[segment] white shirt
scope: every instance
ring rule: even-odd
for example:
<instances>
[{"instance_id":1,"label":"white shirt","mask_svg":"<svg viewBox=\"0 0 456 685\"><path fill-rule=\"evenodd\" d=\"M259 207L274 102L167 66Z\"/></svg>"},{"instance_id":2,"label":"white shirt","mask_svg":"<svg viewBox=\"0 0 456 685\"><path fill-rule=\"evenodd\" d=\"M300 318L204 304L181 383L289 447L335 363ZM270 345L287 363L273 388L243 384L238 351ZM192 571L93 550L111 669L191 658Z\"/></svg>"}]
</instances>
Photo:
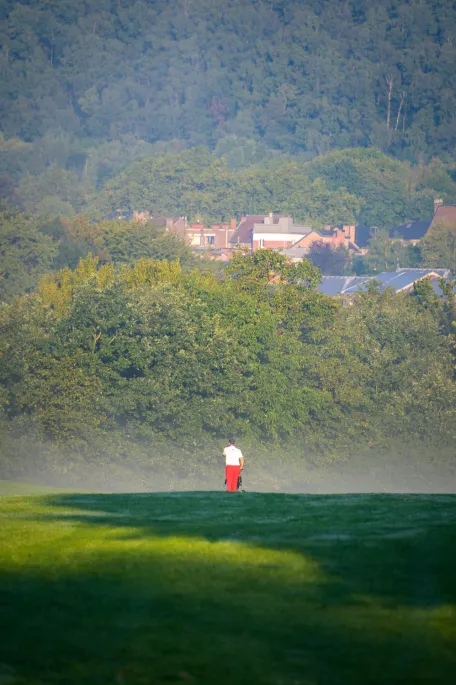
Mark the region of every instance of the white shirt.
<instances>
[{"instance_id":1,"label":"white shirt","mask_svg":"<svg viewBox=\"0 0 456 685\"><path fill-rule=\"evenodd\" d=\"M230 446L225 447L223 453L226 459L226 465L240 466L240 459L243 458L243 455L240 449L239 449L233 445L228 445Z\"/></svg>"}]
</instances>

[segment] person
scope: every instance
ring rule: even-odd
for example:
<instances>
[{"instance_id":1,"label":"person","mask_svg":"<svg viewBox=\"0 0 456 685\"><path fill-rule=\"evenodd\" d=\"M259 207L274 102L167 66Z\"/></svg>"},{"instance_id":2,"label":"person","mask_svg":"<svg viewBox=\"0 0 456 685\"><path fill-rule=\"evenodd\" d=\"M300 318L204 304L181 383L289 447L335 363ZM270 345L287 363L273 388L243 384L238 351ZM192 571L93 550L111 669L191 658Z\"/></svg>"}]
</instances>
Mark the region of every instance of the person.
<instances>
[{"instance_id":1,"label":"person","mask_svg":"<svg viewBox=\"0 0 456 685\"><path fill-rule=\"evenodd\" d=\"M231 438L228 445L224 449L223 454L225 458L226 465L225 469L226 477L226 487L227 491L232 492L237 491L238 487L238 480L240 475L240 471L244 468L244 457L240 449L235 446L235 440Z\"/></svg>"}]
</instances>

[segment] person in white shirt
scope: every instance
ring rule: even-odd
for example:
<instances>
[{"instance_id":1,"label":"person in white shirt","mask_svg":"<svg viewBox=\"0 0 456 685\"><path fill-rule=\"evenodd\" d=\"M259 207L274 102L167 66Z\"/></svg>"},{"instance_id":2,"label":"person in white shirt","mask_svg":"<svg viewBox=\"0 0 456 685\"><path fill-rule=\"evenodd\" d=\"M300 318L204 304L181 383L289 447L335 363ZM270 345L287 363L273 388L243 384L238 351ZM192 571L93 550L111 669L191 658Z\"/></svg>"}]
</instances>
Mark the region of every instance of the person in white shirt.
<instances>
[{"instance_id":1,"label":"person in white shirt","mask_svg":"<svg viewBox=\"0 0 456 685\"><path fill-rule=\"evenodd\" d=\"M244 469L244 457L240 449L235 446L235 439L229 439L229 445L225 447L223 453L226 463L226 485L229 492L237 491L238 487L238 481L241 469Z\"/></svg>"}]
</instances>

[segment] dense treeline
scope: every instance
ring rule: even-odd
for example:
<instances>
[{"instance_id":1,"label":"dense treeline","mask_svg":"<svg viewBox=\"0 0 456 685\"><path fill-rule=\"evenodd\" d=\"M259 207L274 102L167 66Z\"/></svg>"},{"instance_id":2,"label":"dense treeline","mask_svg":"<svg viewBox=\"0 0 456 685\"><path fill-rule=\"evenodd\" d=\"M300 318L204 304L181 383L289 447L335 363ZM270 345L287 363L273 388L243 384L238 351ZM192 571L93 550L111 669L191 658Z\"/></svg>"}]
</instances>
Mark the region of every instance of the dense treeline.
<instances>
[{"instance_id":1,"label":"dense treeline","mask_svg":"<svg viewBox=\"0 0 456 685\"><path fill-rule=\"evenodd\" d=\"M278 159L265 164L237 170L230 169L225 159L218 159L205 147L162 155L150 155L131 164L96 188L89 177L53 167L38 174L25 174L16 187L4 179L0 192L9 203L38 214L70 217L78 213L86 213L99 219L108 216L115 210L149 210L152 214L186 216L191 220L220 221L250 213L266 213L273 211L291 214L298 221L309 221L316 227L331 224L356 222L380 228L390 228L409 219L430 218L433 212L433 201L436 196L449 203L456 203L456 184L453 167L435 160L427 166L411 167L409 163L397 161L379 151L360 149L333 152L308 162Z\"/></svg>"},{"instance_id":2,"label":"dense treeline","mask_svg":"<svg viewBox=\"0 0 456 685\"><path fill-rule=\"evenodd\" d=\"M359 296L353 306L342 308L315 290L320 272L308 262L293 266L277 253L265 250L250 256L237 254L223 279L195 270L185 274L177 262L141 259L132 265L101 264L89 256L74 270L65 269L40 281L39 291L0 308L1 341L0 360L2 427L1 473L18 476L33 472L70 473L79 469L101 469L108 475L129 467L148 479L150 485L164 472L171 481L215 470L218 450L228 434L236 434L266 480L268 458L282 467L301 469L323 461L339 461L367 449L385 451L406 445L409 456L421 446L429 450L429 460L440 459L454 442L456 388L452 376L452 323L455 318L453 297L442 304L424 284L412 297L372 291ZM283 277L272 289L269 283L272 275Z\"/></svg>"},{"instance_id":3,"label":"dense treeline","mask_svg":"<svg viewBox=\"0 0 456 685\"><path fill-rule=\"evenodd\" d=\"M0 11L1 79L0 115L5 133L25 141L43 140L48 155L60 156L65 147L71 150L70 166L84 165L89 143L126 138L149 142L177 140L228 150L234 159L258 154L257 144L294 153L301 151L311 156L336 148L375 146L412 160L455 153L455 73L456 49L453 39L456 17L452 0L434 2L386 0L380 4L367 0L334 4L329 0L280 0L271 4L258 0L231 0L220 3L204 0L147 1L105 0L78 3L62 0L5 1Z\"/></svg>"},{"instance_id":4,"label":"dense treeline","mask_svg":"<svg viewBox=\"0 0 456 685\"><path fill-rule=\"evenodd\" d=\"M131 263L141 258L178 260L184 270L188 271L197 267L201 270L217 271L216 265L205 258L196 257L184 242L176 236L166 233L163 226L156 223L121 222L113 220L95 222L82 215L71 218L44 217L20 212L5 205L0 206L0 301L10 302L15 296L25 294L35 290L41 277L48 272L54 272L64 267L75 268L80 260L90 253L94 255L103 263Z\"/></svg>"},{"instance_id":5,"label":"dense treeline","mask_svg":"<svg viewBox=\"0 0 456 685\"><path fill-rule=\"evenodd\" d=\"M134 163L105 185L90 204L90 210L102 216L117 208L130 209L148 209L155 214L174 214L209 220L219 220L250 213L266 213L272 210L292 215L297 220L308 221L315 227L331 224L356 222L382 228L389 228L411 218L431 218L433 211L433 200L438 194L446 202L456 202L456 185L450 168L436 162L424 168L415 169L375 150L346 150L332 153L307 163L283 162L233 172L228 169L225 160L214 159L204 147L161 157L152 157Z\"/></svg>"}]
</instances>

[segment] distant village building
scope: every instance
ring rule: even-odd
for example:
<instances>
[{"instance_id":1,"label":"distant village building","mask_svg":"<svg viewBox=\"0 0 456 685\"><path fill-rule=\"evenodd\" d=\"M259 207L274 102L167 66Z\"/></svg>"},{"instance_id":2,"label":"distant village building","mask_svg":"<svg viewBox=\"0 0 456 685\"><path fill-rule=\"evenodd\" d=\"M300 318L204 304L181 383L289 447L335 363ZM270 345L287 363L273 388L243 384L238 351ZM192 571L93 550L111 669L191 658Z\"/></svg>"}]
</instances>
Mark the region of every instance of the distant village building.
<instances>
[{"instance_id":1,"label":"distant village building","mask_svg":"<svg viewBox=\"0 0 456 685\"><path fill-rule=\"evenodd\" d=\"M356 226L341 225L334 228L328 227L321 231L313 229L310 225L295 224L292 217L272 214L267 216L259 215L248 215L243 217L230 241L231 246L242 246L252 251L263 248L279 250L293 261L300 261L305 257L313 243L318 242L328 243L335 248L344 246L351 251L363 253L362 249L356 244Z\"/></svg>"},{"instance_id":2,"label":"distant village building","mask_svg":"<svg viewBox=\"0 0 456 685\"><path fill-rule=\"evenodd\" d=\"M243 216L238 224L233 217L228 223L219 223L208 226L200 222L189 224L185 216L166 217L153 215L147 210L124 211L119 209L105 218L146 223L155 223L163 226L166 231L180 237L196 252L207 254L212 258L222 261L228 261L234 252L241 249L250 252L260 249L273 249L281 252L293 262L299 262L306 258L313 244L318 243L329 245L334 249L345 247L348 251L358 255L366 255L373 229L363 224L327 226L323 229L315 229L306 224L295 224L293 217L277 214ZM415 245L424 237L430 228L435 226L456 224L456 205L445 205L442 200L436 199L434 203L434 217L430 220L416 220L389 229L389 236L406 244Z\"/></svg>"},{"instance_id":3,"label":"distant village building","mask_svg":"<svg viewBox=\"0 0 456 685\"><path fill-rule=\"evenodd\" d=\"M295 225L292 217L279 215L270 213L269 215L248 215L243 217L230 240L230 245L233 247L240 246L253 251L260 248L271 249L280 249L289 248L301 238L311 232L311 226L303 225Z\"/></svg>"},{"instance_id":4,"label":"distant village building","mask_svg":"<svg viewBox=\"0 0 456 685\"><path fill-rule=\"evenodd\" d=\"M430 228L437 226L456 225L456 205L445 205L441 199L434 200L434 214L432 220L416 220L408 222L404 224L392 227L389 231L390 237L407 244L416 245L426 235Z\"/></svg>"},{"instance_id":5,"label":"distant village building","mask_svg":"<svg viewBox=\"0 0 456 685\"><path fill-rule=\"evenodd\" d=\"M330 245L334 249L344 247L348 250L361 255L365 251L356 244L355 237L356 230L354 225L341 225L332 229L328 226L325 230L321 231L317 230L312 230L307 234L298 240L287 252L290 257L292 257L292 250L300 249L308 251L314 243L321 243Z\"/></svg>"},{"instance_id":6,"label":"distant village building","mask_svg":"<svg viewBox=\"0 0 456 685\"><path fill-rule=\"evenodd\" d=\"M230 240L236 229L236 219L231 219L230 223L214 224L207 228L201 223L194 223L190 226L186 228L186 236L192 248L215 249L227 248L231 247Z\"/></svg>"}]
</instances>

